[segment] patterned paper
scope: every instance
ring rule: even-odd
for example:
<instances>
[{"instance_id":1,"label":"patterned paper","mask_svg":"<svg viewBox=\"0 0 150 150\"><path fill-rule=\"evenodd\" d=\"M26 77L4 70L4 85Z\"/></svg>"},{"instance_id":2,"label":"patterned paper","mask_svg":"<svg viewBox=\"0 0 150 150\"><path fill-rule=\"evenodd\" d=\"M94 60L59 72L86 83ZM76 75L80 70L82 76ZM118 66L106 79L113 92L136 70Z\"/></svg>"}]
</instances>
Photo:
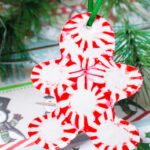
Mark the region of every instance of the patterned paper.
<instances>
[{"instance_id":1,"label":"patterned paper","mask_svg":"<svg viewBox=\"0 0 150 150\"><path fill-rule=\"evenodd\" d=\"M98 15L91 28L86 26L90 13L83 13L81 14L77 14L68 21L63 28L60 37L60 46L61 58L57 60L44 62L36 66L33 70L31 77L33 84L38 90L55 97L59 109L56 110L57 119L62 118L63 125L66 126L70 125L75 128L78 132L82 131L88 135L97 150L132 150L137 147L140 140L139 133L135 127L126 121L117 117L113 109L116 102L133 95L141 88L142 82L142 76L138 70L134 67L124 64L114 63L113 58L115 43L114 33L111 26L105 19ZM61 141L60 145L66 146L68 142ZM49 126L54 118L49 118ZM42 146L40 142L34 142L40 146ZM41 141L47 136L40 137ZM116 139L109 139L116 135ZM40 125L42 125L43 121L40 121ZM76 134L77 133L73 133L75 138ZM48 141L46 145L50 144ZM37 127L37 124L33 125ZM54 147L54 149L58 149Z\"/></svg>"}]
</instances>

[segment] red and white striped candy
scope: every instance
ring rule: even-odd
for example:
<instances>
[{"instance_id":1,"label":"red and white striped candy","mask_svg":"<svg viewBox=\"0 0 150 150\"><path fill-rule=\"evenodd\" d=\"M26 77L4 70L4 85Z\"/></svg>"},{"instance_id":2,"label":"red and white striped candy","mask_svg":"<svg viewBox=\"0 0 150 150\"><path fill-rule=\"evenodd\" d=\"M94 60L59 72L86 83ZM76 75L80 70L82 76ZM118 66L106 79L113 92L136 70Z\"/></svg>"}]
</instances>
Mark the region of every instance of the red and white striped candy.
<instances>
[{"instance_id":1,"label":"red and white striped candy","mask_svg":"<svg viewBox=\"0 0 150 150\"><path fill-rule=\"evenodd\" d=\"M66 111L65 116L70 123L76 127L81 130L87 125L87 121L89 120L94 121L95 115L97 116L98 115L100 116L104 111L110 107L110 104L101 91L101 86L97 83L93 83L95 82L88 80L87 82L84 78L80 78L73 86L69 87L65 90L63 94L61 93L56 89L55 92L56 101L57 101L59 106L62 108L64 108L68 107L70 108Z\"/></svg>"},{"instance_id":2,"label":"red and white striped candy","mask_svg":"<svg viewBox=\"0 0 150 150\"><path fill-rule=\"evenodd\" d=\"M72 84L72 81L68 80L70 78L69 71L72 72L75 68L76 70L76 63L71 60L71 58L67 57L69 58L63 59L54 60L43 62L35 66L31 74L31 79L33 84L35 88L39 90L43 93L45 93L52 96L54 95L53 92L56 87L60 87L62 89L59 89L63 92L64 89L68 86Z\"/></svg>"},{"instance_id":3,"label":"red and white striped candy","mask_svg":"<svg viewBox=\"0 0 150 150\"><path fill-rule=\"evenodd\" d=\"M85 128L85 131L87 135L88 135L92 142L98 150L131 150L135 149L138 145L140 141L140 138L139 133L135 126L132 125L126 121L118 118L115 114L114 109L110 108L102 115L102 116L96 119L96 121L91 123L88 128Z\"/></svg>"},{"instance_id":4,"label":"red and white striped candy","mask_svg":"<svg viewBox=\"0 0 150 150\"><path fill-rule=\"evenodd\" d=\"M142 76L138 70L131 66L114 62L113 58L115 43L114 33L109 23L105 19L100 16L97 16L95 21L91 27L87 27L87 22L91 13L87 13L78 14L69 20L62 29L60 39L61 59L51 61L47 61L37 65L32 71L31 78L34 86L42 92L55 97L58 104L59 109L58 109L50 114L36 119L29 125L29 135L36 144L46 149L55 150L65 147L78 133L78 129L85 132L90 138L98 150L132 150L137 147L140 140L138 132L134 126L123 120L118 118L115 114L114 109L112 108L117 101L133 95L139 90L142 84Z\"/></svg>"},{"instance_id":5,"label":"red and white striped candy","mask_svg":"<svg viewBox=\"0 0 150 150\"><path fill-rule=\"evenodd\" d=\"M78 130L70 124L67 124L63 123L63 121L64 117L56 116L54 112L53 113L45 115L44 116L35 118L29 125L28 130L28 134L30 138L30 140L36 142L34 143L41 147L48 150L57 150L61 149L65 147L77 136L78 132Z\"/></svg>"},{"instance_id":6,"label":"red and white striped candy","mask_svg":"<svg viewBox=\"0 0 150 150\"><path fill-rule=\"evenodd\" d=\"M78 14L73 17L69 20L67 22L62 29L60 37L60 46L61 52L63 56L67 56L69 54L75 57L80 54L82 54L82 56L90 58L97 58L102 54L106 54L112 57L114 53L115 43L115 36L111 26L105 19L100 16L97 15L96 19L92 26L93 27L87 27L87 22L89 18L90 14L91 13L85 12L84 13Z\"/></svg>"},{"instance_id":7,"label":"red and white striped candy","mask_svg":"<svg viewBox=\"0 0 150 150\"><path fill-rule=\"evenodd\" d=\"M102 91L105 94L103 95L107 95L108 99L108 100L112 100L115 102L122 99L126 98L133 95L137 92L138 92L142 85L142 76L140 72L134 67L129 65L116 63L112 60L108 60L108 57L102 56L98 58L100 60L99 64L94 67L98 70L100 70L96 72L97 74L101 79L99 79L99 82L104 85L104 87Z\"/></svg>"}]
</instances>

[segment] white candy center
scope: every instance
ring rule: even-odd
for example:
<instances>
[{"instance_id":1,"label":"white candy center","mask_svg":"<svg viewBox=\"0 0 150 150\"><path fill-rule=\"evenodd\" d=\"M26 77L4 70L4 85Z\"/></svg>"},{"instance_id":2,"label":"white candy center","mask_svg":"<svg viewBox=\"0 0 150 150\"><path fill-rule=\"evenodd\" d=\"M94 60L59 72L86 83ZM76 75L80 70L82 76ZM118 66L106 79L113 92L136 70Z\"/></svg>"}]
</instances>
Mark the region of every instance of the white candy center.
<instances>
[{"instance_id":1,"label":"white candy center","mask_svg":"<svg viewBox=\"0 0 150 150\"><path fill-rule=\"evenodd\" d=\"M50 120L45 120L47 121L43 122L40 128L40 132L41 138L45 140L47 142L53 142L51 143L55 142L54 143L58 140L59 140L63 133L63 128L62 130L61 126L56 119L48 119Z\"/></svg>"},{"instance_id":2,"label":"white candy center","mask_svg":"<svg viewBox=\"0 0 150 150\"><path fill-rule=\"evenodd\" d=\"M62 74L61 74L59 66L54 64L49 65L51 66L45 66L41 72L41 78L42 82L46 83L47 85L51 85L51 86L55 84L58 84L61 78Z\"/></svg>"},{"instance_id":3,"label":"white candy center","mask_svg":"<svg viewBox=\"0 0 150 150\"><path fill-rule=\"evenodd\" d=\"M123 143L128 141L129 137L129 133L127 131L120 127L114 124L113 122L109 121L99 126L98 133L99 138L102 143L113 146L115 145L119 145Z\"/></svg>"},{"instance_id":4,"label":"white candy center","mask_svg":"<svg viewBox=\"0 0 150 150\"><path fill-rule=\"evenodd\" d=\"M128 82L128 78L126 74L122 72L121 71L121 70L115 68L111 70L106 73L105 77L105 81L108 87L110 87L110 88L115 90L116 88L116 90L119 89L124 89L126 86Z\"/></svg>"},{"instance_id":5,"label":"white candy center","mask_svg":"<svg viewBox=\"0 0 150 150\"><path fill-rule=\"evenodd\" d=\"M71 102L70 103L73 110L74 111L81 115L85 114L86 115L90 114L94 108L96 104L96 99L97 99L95 95L90 91L83 89L81 91L81 88L78 92L78 90L73 94L71 98Z\"/></svg>"}]
</instances>

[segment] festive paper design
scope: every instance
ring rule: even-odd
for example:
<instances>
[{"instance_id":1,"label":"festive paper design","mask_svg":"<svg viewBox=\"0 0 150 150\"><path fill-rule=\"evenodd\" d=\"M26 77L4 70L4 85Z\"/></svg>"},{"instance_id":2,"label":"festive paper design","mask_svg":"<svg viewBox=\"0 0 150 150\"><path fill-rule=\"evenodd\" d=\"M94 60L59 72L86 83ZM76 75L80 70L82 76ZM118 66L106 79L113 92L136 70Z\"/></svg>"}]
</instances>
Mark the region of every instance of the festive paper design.
<instances>
[{"instance_id":1,"label":"festive paper design","mask_svg":"<svg viewBox=\"0 0 150 150\"><path fill-rule=\"evenodd\" d=\"M17 135L25 139L26 138L22 132L18 129L17 130L16 126L23 118L21 114L17 114L17 113L13 115L13 116L10 121L10 112L11 114L10 110L7 109L8 105L10 101L10 99L5 97L0 97L0 137L2 140L3 144L7 144L16 140L16 136L15 135ZM15 134L13 135L14 134L10 134L11 132Z\"/></svg>"},{"instance_id":2,"label":"festive paper design","mask_svg":"<svg viewBox=\"0 0 150 150\"><path fill-rule=\"evenodd\" d=\"M53 113L47 114L41 117L38 117L34 119L32 123L29 124L29 130L28 134L31 139L32 140L41 147L45 148L43 149L53 150L57 150L66 146L71 142L71 140L75 138L78 133L78 131L75 127L70 124L64 124L62 117L63 116L57 116L54 110Z\"/></svg>"},{"instance_id":3,"label":"festive paper design","mask_svg":"<svg viewBox=\"0 0 150 150\"><path fill-rule=\"evenodd\" d=\"M44 62L36 66L33 70L31 77L34 86L41 91L55 97L59 109L51 114L57 113L57 119L61 118L64 126L69 125L75 129L73 134L75 135L81 131L85 132L90 137L96 149L102 150L106 149L113 150L132 150L137 147L140 140L139 134L135 127L129 123L117 117L113 109L115 102L133 95L139 90L142 84L142 77L139 71L134 67L128 65L116 63L113 61L113 57L115 42L114 33L109 23L103 18L97 15L96 19L91 28L86 26L87 21L91 13L83 13L75 16L70 19L63 28L60 37L61 58L57 60ZM49 127L54 118L51 117L46 119L49 120ZM110 140L110 135L115 137L118 133L117 139ZM47 136L44 136L40 138L41 142ZM42 145L38 142L34 142L40 146ZM44 123L40 120L40 126ZM47 140L46 147L49 143ZM56 136L62 135L60 133ZM119 137L120 133L122 137Z\"/></svg>"}]
</instances>

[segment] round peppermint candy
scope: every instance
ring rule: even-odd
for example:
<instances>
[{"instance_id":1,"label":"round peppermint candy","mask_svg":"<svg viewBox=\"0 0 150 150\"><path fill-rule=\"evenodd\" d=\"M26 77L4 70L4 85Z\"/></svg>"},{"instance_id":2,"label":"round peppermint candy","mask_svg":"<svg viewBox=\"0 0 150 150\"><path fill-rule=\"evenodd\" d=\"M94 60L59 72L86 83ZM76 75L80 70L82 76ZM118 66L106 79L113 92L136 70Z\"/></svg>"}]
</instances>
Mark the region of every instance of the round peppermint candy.
<instances>
[{"instance_id":1,"label":"round peppermint candy","mask_svg":"<svg viewBox=\"0 0 150 150\"><path fill-rule=\"evenodd\" d=\"M94 122L89 123L89 127L84 129L87 135L88 135L92 142L98 150L106 150L104 149L113 150L134 150L138 145L140 141L140 138L139 133L135 126L132 125L128 122L124 120L118 118L115 114L114 109L110 108L100 117L96 118L96 121Z\"/></svg>"},{"instance_id":2,"label":"round peppermint candy","mask_svg":"<svg viewBox=\"0 0 150 150\"><path fill-rule=\"evenodd\" d=\"M63 87L61 88L62 89L58 88L63 92L64 89L72 83L72 81L71 80L67 80L70 78L69 71L71 72L76 68L72 67L75 64L69 57L65 59L61 59L48 61L43 62L35 66L31 74L31 79L34 87L39 90L43 93L45 93L52 96L54 95L53 93L55 88L58 87Z\"/></svg>"},{"instance_id":3,"label":"round peppermint candy","mask_svg":"<svg viewBox=\"0 0 150 150\"><path fill-rule=\"evenodd\" d=\"M115 36L111 26L105 19L100 16L97 15L97 16L92 26L90 27L87 26L87 22L90 16L90 13L86 12L84 13L78 14L73 17L68 21L67 22L62 29L60 37L60 47L62 55L65 56L69 54L73 55L75 58L78 54L82 54L84 57L93 58L98 58L100 55L105 54L106 54L112 57L114 53L115 43Z\"/></svg>"},{"instance_id":4,"label":"round peppermint candy","mask_svg":"<svg viewBox=\"0 0 150 150\"><path fill-rule=\"evenodd\" d=\"M40 117L35 118L29 125L28 128L28 134L29 136L31 141L36 142L34 143L41 147L48 150L57 150L61 149L65 147L77 136L78 132L78 130L70 124L66 124L63 122L64 118L65 117L55 115L54 112Z\"/></svg>"},{"instance_id":5,"label":"round peppermint candy","mask_svg":"<svg viewBox=\"0 0 150 150\"><path fill-rule=\"evenodd\" d=\"M66 108L68 107L67 111L65 113L66 120L77 128L81 130L87 126L89 120L92 121L94 121L95 116L103 114L103 112L111 106L110 102L107 100L101 91L102 86L98 83L94 83L94 82L90 80L86 80L86 78L82 77L74 84L66 89L63 94L61 93L56 89L55 94L56 100L58 104L61 108Z\"/></svg>"},{"instance_id":6,"label":"round peppermint candy","mask_svg":"<svg viewBox=\"0 0 150 150\"><path fill-rule=\"evenodd\" d=\"M124 99L135 94L137 92L138 92L142 85L142 76L138 69L137 69L134 67L129 65L116 63L112 60L111 60L106 56L102 56L98 58L100 59L99 64L94 67L98 70L100 70L96 72L98 77L100 77L99 82L104 85L102 91L105 94L103 95L107 95L107 98L109 101L112 100L115 102L119 100Z\"/></svg>"}]
</instances>

